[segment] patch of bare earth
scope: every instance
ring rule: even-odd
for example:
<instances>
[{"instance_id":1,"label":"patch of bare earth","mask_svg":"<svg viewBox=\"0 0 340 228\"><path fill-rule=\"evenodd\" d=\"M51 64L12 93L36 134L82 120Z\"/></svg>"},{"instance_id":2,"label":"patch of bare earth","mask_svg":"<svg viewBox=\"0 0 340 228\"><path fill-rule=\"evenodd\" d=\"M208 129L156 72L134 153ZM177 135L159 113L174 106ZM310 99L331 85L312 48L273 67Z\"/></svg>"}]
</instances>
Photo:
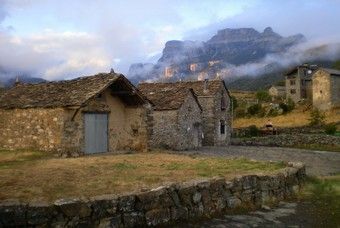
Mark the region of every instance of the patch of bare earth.
<instances>
[{"instance_id":1,"label":"patch of bare earth","mask_svg":"<svg viewBox=\"0 0 340 228\"><path fill-rule=\"evenodd\" d=\"M76 197L89 197L97 195L110 194L119 194L132 191L138 191L144 188L153 188L165 184L176 182L189 181L195 179L207 178L217 176L233 177L244 174L265 174L277 171L285 166L283 163L261 162L242 159L237 159L194 157L188 156L155 152L151 153L116 155L109 154L76 158L56 158L43 152L33 151L14 151L0 150L0 200L13 199L18 199L24 201L42 200L51 201L61 198Z\"/></svg>"}]
</instances>

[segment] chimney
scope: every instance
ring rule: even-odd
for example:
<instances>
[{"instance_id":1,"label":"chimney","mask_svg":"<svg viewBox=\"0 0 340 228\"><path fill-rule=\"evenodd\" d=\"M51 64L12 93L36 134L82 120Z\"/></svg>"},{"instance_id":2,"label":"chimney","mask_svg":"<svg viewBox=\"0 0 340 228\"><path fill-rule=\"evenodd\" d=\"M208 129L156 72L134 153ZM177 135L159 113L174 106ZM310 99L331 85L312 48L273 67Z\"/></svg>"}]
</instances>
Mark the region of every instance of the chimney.
<instances>
[{"instance_id":1,"label":"chimney","mask_svg":"<svg viewBox=\"0 0 340 228\"><path fill-rule=\"evenodd\" d=\"M204 79L204 91L207 91L208 89L208 79Z\"/></svg>"},{"instance_id":2,"label":"chimney","mask_svg":"<svg viewBox=\"0 0 340 228\"><path fill-rule=\"evenodd\" d=\"M19 81L19 76L17 76L15 81L14 86L17 86L22 83Z\"/></svg>"},{"instance_id":3,"label":"chimney","mask_svg":"<svg viewBox=\"0 0 340 228\"><path fill-rule=\"evenodd\" d=\"M115 73L113 68L111 68L110 73L113 74Z\"/></svg>"}]
</instances>

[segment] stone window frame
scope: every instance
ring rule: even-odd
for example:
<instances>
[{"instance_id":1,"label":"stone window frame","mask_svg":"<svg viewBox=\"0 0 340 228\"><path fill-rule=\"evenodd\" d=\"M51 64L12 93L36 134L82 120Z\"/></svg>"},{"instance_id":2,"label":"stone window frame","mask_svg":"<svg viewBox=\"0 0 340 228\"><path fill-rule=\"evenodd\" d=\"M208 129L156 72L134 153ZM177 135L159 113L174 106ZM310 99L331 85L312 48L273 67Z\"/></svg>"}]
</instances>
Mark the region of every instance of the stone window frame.
<instances>
[{"instance_id":1,"label":"stone window frame","mask_svg":"<svg viewBox=\"0 0 340 228\"><path fill-rule=\"evenodd\" d=\"M296 89L291 89L290 92L292 94L296 94Z\"/></svg>"},{"instance_id":2,"label":"stone window frame","mask_svg":"<svg viewBox=\"0 0 340 228\"><path fill-rule=\"evenodd\" d=\"M290 85L296 85L296 80L292 80L291 78L290 83Z\"/></svg>"},{"instance_id":3,"label":"stone window frame","mask_svg":"<svg viewBox=\"0 0 340 228\"><path fill-rule=\"evenodd\" d=\"M220 107L222 111L226 110L227 108L227 103L223 92L221 98L221 103Z\"/></svg>"}]
</instances>

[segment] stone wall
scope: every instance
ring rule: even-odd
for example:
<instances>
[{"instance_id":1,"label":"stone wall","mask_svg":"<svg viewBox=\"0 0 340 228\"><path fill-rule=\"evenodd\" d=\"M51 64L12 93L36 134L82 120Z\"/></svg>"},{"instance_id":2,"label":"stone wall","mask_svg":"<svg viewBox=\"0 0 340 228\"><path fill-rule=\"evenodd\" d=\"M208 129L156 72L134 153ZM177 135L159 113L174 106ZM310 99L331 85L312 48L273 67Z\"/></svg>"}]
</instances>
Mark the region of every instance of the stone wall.
<instances>
[{"instance_id":1,"label":"stone wall","mask_svg":"<svg viewBox=\"0 0 340 228\"><path fill-rule=\"evenodd\" d=\"M0 225L5 227L12 226L67 227L78 227L82 226L91 227L134 227L164 225L194 219L212 216L219 213L227 213L235 208L252 206L259 207L267 202L278 201L292 196L301 186L305 178L305 167L298 163L291 163L288 167L275 174L262 176L250 175L239 177L229 181L224 178L218 178L187 183L164 186L149 191L118 196L108 195L86 199L62 199L50 204L40 202L25 204L13 201L0 202Z\"/></svg>"},{"instance_id":2,"label":"stone wall","mask_svg":"<svg viewBox=\"0 0 340 228\"><path fill-rule=\"evenodd\" d=\"M48 109L36 108L34 109L22 109L0 110L0 148L11 149L24 149L22 148L37 149L47 151L61 151L63 148L62 139L65 115L63 108Z\"/></svg>"},{"instance_id":3,"label":"stone wall","mask_svg":"<svg viewBox=\"0 0 340 228\"><path fill-rule=\"evenodd\" d=\"M287 147L297 145L315 144L326 145L340 145L340 137L322 134L282 134L280 135L272 135L263 137L241 138L232 138L231 145L252 146L272 146Z\"/></svg>"},{"instance_id":4,"label":"stone wall","mask_svg":"<svg viewBox=\"0 0 340 228\"><path fill-rule=\"evenodd\" d=\"M201 125L202 121L201 116L201 111L199 107L192 94L190 92L188 96L183 103L180 109L176 110L166 110L154 111L152 115L153 127L151 138L151 143L152 147L158 148L162 148L179 150L183 150L194 149L202 146L202 141Z\"/></svg>"}]
</instances>

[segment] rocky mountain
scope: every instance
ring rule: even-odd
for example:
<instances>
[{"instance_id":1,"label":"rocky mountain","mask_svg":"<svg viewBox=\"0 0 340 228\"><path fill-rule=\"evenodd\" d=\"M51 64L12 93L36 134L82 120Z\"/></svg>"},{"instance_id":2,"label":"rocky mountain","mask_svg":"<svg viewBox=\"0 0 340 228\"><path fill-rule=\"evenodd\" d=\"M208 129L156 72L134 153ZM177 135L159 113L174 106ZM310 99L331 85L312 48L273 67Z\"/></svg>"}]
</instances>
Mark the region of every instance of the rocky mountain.
<instances>
[{"instance_id":1,"label":"rocky mountain","mask_svg":"<svg viewBox=\"0 0 340 228\"><path fill-rule=\"evenodd\" d=\"M205 42L197 41L183 41L173 40L166 43L161 57L156 64L133 64L130 68L128 75L136 80L157 79L163 79L172 80L196 77L201 74L201 77L216 77L216 75L224 77L228 76L234 67L244 64L257 62L269 54L281 53L286 51L293 46L305 41L305 37L300 34L288 37L283 37L275 32L269 27L262 32L259 32L252 28L229 29L229 28L218 31L218 33Z\"/></svg>"}]
</instances>

